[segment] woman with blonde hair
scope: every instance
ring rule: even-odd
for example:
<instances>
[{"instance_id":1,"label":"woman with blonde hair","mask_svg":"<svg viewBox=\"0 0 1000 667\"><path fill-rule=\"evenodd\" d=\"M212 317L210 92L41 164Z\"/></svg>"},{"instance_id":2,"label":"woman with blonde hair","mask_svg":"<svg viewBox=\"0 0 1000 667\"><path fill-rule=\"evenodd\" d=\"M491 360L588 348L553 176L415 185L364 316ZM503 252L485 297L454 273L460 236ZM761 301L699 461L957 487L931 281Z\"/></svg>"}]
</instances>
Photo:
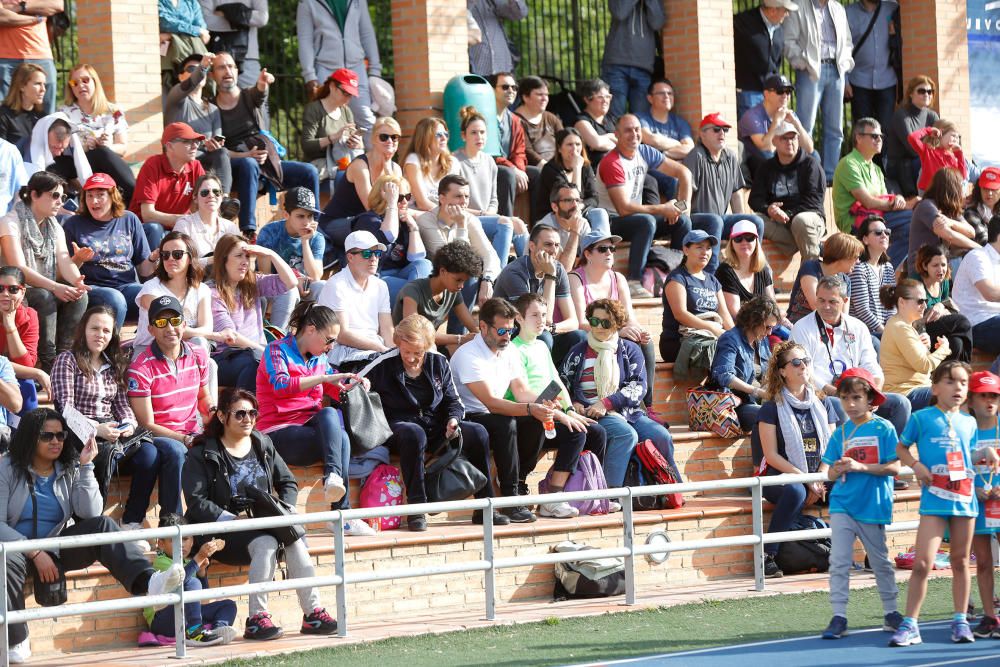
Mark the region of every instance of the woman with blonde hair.
<instances>
[{"instance_id":1,"label":"woman with blonde hair","mask_svg":"<svg viewBox=\"0 0 1000 667\"><path fill-rule=\"evenodd\" d=\"M87 159L95 173L101 172L110 174L121 189L124 201L130 203L135 186L135 178L123 158L128 148L128 124L122 110L108 101L97 70L89 64L79 64L70 71L66 82L64 104L59 110L66 114L74 131L80 135Z\"/></svg>"},{"instance_id":2,"label":"woman with blonde hair","mask_svg":"<svg viewBox=\"0 0 1000 667\"><path fill-rule=\"evenodd\" d=\"M864 250L864 245L854 236L841 232L837 232L828 237L823 245L821 258L809 260L802 263L792 288L787 315L787 319L794 323L816 309L816 288L821 277L830 275L841 274L845 285L850 285L850 274Z\"/></svg>"},{"instance_id":3,"label":"woman with blonde hair","mask_svg":"<svg viewBox=\"0 0 1000 667\"><path fill-rule=\"evenodd\" d=\"M722 287L723 295L730 313L734 316L738 313L742 305L753 298L763 296L775 300L775 291L773 285L773 274L762 249L756 226L750 221L743 220L736 223L730 234L729 242L722 254L722 261L715 275Z\"/></svg>"},{"instance_id":4,"label":"woman with blonde hair","mask_svg":"<svg viewBox=\"0 0 1000 667\"><path fill-rule=\"evenodd\" d=\"M29 138L35 125L45 114L44 100L47 87L46 73L41 66L31 63L21 63L14 72L6 95L0 107L0 139L16 144Z\"/></svg>"},{"instance_id":5,"label":"woman with blonde hair","mask_svg":"<svg viewBox=\"0 0 1000 667\"><path fill-rule=\"evenodd\" d=\"M371 193L376 189L375 182L384 175L402 176L403 170L393 161L398 151L402 131L398 122L393 117L381 117L376 120L371 132L371 148L351 161L344 173L344 178L337 187L319 219L321 226L326 222L358 215L364 212Z\"/></svg>"},{"instance_id":6,"label":"woman with blonde hair","mask_svg":"<svg viewBox=\"0 0 1000 667\"><path fill-rule=\"evenodd\" d=\"M438 184L445 175L458 172L458 168L448 148L449 133L445 122L437 117L428 117L419 121L414 131L406 158L403 165L403 172L411 187L414 197L411 206L423 212L429 211L438 205Z\"/></svg>"}]
</instances>

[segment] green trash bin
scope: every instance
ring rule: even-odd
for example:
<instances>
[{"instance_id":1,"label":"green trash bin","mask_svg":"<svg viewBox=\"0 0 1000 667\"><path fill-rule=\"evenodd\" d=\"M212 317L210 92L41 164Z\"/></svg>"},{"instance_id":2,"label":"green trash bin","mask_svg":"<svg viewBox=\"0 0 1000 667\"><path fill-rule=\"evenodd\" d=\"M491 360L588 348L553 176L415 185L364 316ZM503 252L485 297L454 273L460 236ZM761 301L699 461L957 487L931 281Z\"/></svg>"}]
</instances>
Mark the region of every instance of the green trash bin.
<instances>
[{"instance_id":1,"label":"green trash bin","mask_svg":"<svg viewBox=\"0 0 1000 667\"><path fill-rule=\"evenodd\" d=\"M493 88L486 79L478 75L468 74L453 77L446 85L443 94L444 117L449 133L449 150L453 152L464 146L464 142L461 136L461 126L460 111L464 106L472 105L485 117L487 126L487 141L483 151L490 155L497 156L502 154L499 136L499 125L497 120L496 103Z\"/></svg>"}]
</instances>

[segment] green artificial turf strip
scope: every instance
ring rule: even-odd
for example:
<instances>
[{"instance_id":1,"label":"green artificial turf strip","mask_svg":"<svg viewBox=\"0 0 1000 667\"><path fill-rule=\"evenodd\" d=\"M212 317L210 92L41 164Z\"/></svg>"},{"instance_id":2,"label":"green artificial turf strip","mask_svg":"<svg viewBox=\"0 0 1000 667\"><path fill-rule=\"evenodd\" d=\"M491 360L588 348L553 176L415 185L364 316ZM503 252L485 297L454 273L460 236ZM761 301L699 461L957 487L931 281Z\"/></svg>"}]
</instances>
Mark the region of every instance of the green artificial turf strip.
<instances>
[{"instance_id":1,"label":"green artificial turf strip","mask_svg":"<svg viewBox=\"0 0 1000 667\"><path fill-rule=\"evenodd\" d=\"M473 629L442 634L395 638L368 643L226 663L233 666L316 665L348 664L377 666L438 667L477 665L507 666L520 665L555 665L641 656L821 633L832 616L826 591L697 603L588 617L559 618L559 604L552 605L553 616L544 622ZM875 586L851 592L848 614L851 628L873 627L882 624L882 609ZM921 617L929 621L947 618L951 612L951 578L931 579ZM905 606L906 585L900 587L899 610ZM979 598L973 578L973 599Z\"/></svg>"}]
</instances>

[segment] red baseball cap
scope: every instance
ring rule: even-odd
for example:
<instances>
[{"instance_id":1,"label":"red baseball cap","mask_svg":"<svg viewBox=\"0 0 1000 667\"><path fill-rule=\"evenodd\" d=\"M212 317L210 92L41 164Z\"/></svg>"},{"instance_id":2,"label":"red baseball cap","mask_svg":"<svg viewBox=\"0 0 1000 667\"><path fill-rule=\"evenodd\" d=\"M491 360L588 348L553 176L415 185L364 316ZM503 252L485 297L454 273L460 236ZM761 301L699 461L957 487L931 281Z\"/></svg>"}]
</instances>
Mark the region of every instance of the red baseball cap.
<instances>
[{"instance_id":1,"label":"red baseball cap","mask_svg":"<svg viewBox=\"0 0 1000 667\"><path fill-rule=\"evenodd\" d=\"M978 184L980 188L995 190L1000 189L1000 168L995 167L987 167L982 171L978 180Z\"/></svg>"},{"instance_id":2,"label":"red baseball cap","mask_svg":"<svg viewBox=\"0 0 1000 667\"><path fill-rule=\"evenodd\" d=\"M105 189L109 190L117 187L115 180L109 175L105 173L95 173L86 180L83 186L84 191L96 189Z\"/></svg>"},{"instance_id":3,"label":"red baseball cap","mask_svg":"<svg viewBox=\"0 0 1000 667\"><path fill-rule=\"evenodd\" d=\"M335 81L344 92L356 97L359 93L358 80L358 76L353 70L342 68L335 71L330 75L329 80Z\"/></svg>"},{"instance_id":4,"label":"red baseball cap","mask_svg":"<svg viewBox=\"0 0 1000 667\"><path fill-rule=\"evenodd\" d=\"M988 371L977 371L970 376L969 385L969 393L989 393L1000 394L1000 377Z\"/></svg>"},{"instance_id":5,"label":"red baseball cap","mask_svg":"<svg viewBox=\"0 0 1000 667\"><path fill-rule=\"evenodd\" d=\"M859 378L865 381L873 391L875 395L872 401L872 405L876 407L880 406L886 401L886 396L877 388L872 374L867 370L863 368L853 367L845 370L841 375L837 384L838 388L845 378Z\"/></svg>"},{"instance_id":6,"label":"red baseball cap","mask_svg":"<svg viewBox=\"0 0 1000 667\"><path fill-rule=\"evenodd\" d=\"M176 122L170 124L165 127L161 138L161 143L166 144L177 139L196 140L202 141L206 139L205 135L197 133L188 124L181 122Z\"/></svg>"},{"instance_id":7,"label":"red baseball cap","mask_svg":"<svg viewBox=\"0 0 1000 667\"><path fill-rule=\"evenodd\" d=\"M715 112L707 115L702 119L699 125L699 129L705 128L707 126L713 126L731 128L731 124L725 120L719 112Z\"/></svg>"}]
</instances>

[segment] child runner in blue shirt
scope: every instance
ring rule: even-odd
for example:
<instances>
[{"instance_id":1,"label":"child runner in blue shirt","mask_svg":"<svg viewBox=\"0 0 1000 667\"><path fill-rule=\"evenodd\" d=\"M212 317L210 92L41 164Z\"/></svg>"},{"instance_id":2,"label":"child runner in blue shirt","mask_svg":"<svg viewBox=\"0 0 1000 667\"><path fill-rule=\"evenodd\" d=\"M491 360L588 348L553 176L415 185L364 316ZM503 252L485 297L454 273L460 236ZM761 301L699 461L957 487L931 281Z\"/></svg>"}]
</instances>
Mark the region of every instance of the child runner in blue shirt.
<instances>
[{"instance_id":1,"label":"child runner in blue shirt","mask_svg":"<svg viewBox=\"0 0 1000 667\"><path fill-rule=\"evenodd\" d=\"M951 640L956 643L967 643L975 640L966 617L966 608L970 587L969 556L978 504L973 488L972 452L978 447L976 419L958 411L968 395L969 366L962 362L945 360L931 375L933 406L915 412L903 431L896 451L900 461L912 469L922 488L919 512L920 519L916 540L914 566L911 574L904 620L890 641L889 646L905 646L922 643L917 621L927 588L927 577L946 528L950 533L950 562L953 574L954 615L951 625ZM996 452L988 447L974 457L987 456L991 466L996 467ZM910 446L917 444L917 458L911 453Z\"/></svg>"},{"instance_id":2,"label":"child runner in blue shirt","mask_svg":"<svg viewBox=\"0 0 1000 667\"><path fill-rule=\"evenodd\" d=\"M896 454L897 434L891 423L872 412L885 401L869 371L859 368L850 368L843 372L837 385L838 396L849 420L834 431L821 460L829 466L828 476L834 483L829 497L830 523L832 531L832 548L830 556L830 598L834 616L822 634L823 639L838 639L847 632L847 606L849 594L849 579L855 540L860 538L874 573L884 612L884 630L891 632L897 630L903 618L897 609L898 588L886 545L885 526L892 522L893 478L901 468Z\"/></svg>"},{"instance_id":3,"label":"child runner in blue shirt","mask_svg":"<svg viewBox=\"0 0 1000 667\"><path fill-rule=\"evenodd\" d=\"M995 476L989 465L980 461L975 464L975 490L980 509L975 524L972 548L976 559L977 583L983 608L983 617L972 633L979 638L1000 638L1000 627L994 606L994 573L992 547L994 536L1000 529L1000 476ZM1000 420L997 415L1000 402L1000 378L987 370L971 374L968 409L976 419L978 428L977 437L980 448L987 447L995 449L1000 446Z\"/></svg>"}]
</instances>

